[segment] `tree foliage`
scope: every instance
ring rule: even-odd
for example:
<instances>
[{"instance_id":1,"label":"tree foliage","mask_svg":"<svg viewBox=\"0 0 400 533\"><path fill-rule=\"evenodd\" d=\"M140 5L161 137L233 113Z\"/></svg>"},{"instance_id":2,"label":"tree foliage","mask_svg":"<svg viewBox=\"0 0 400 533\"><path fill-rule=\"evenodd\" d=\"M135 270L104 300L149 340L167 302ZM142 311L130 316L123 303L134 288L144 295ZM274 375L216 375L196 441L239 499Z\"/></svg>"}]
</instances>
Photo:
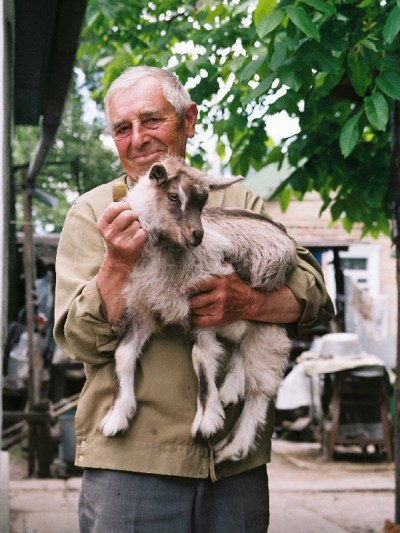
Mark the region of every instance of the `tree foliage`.
<instances>
[{"instance_id":1,"label":"tree foliage","mask_svg":"<svg viewBox=\"0 0 400 533\"><path fill-rule=\"evenodd\" d=\"M284 208L293 195L301 198L307 191L318 190L323 201L323 209L329 208L333 219L342 219L345 228L349 230L355 222L363 222L364 231L376 235L381 231L388 231L392 196L391 169L390 116L393 100L400 98L400 57L399 52L400 0L273 0L185 1L180 5L170 0L157 2L91 0L80 53L80 63L86 73L92 93L99 103L111 81L126 67L141 64L156 65L172 69L189 88L193 99L200 105L203 128L217 135L217 152L234 173L246 175L251 169L258 170L272 163L282 165L286 159L293 171L278 190ZM284 110L299 121L299 133L287 137L275 145L267 129L267 118ZM200 165L206 156L200 146L193 160Z\"/></svg>"},{"instance_id":2,"label":"tree foliage","mask_svg":"<svg viewBox=\"0 0 400 533\"><path fill-rule=\"evenodd\" d=\"M50 207L37 199L33 199L33 216L37 230L57 231L61 230L66 214L73 200L80 194L115 177L121 171L117 156L103 145L101 141L101 135L104 130L104 123L99 116L92 119L84 119L84 107L82 94L78 89L76 76L71 87L64 114L63 121L47 160L36 180L36 190L50 195L58 201L56 207ZM28 164L33 153L39 137L39 128L30 126L18 126L15 131L13 151L13 163L16 168ZM17 193L17 207L18 229L21 229L22 211L20 195ZM21 177L17 174L17 183L21 183Z\"/></svg>"}]
</instances>

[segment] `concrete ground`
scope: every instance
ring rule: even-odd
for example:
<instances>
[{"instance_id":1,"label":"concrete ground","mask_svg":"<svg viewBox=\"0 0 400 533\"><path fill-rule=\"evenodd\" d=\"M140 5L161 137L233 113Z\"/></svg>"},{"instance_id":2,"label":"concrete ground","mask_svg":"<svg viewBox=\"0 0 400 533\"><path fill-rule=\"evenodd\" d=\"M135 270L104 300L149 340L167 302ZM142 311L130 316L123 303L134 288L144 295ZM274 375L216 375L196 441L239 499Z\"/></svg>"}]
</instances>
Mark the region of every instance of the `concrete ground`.
<instances>
[{"instance_id":1,"label":"concrete ground","mask_svg":"<svg viewBox=\"0 0 400 533\"><path fill-rule=\"evenodd\" d=\"M291 443L277 439L273 444L273 462L268 466L270 489L271 524L268 533L382 533L385 519L394 520L394 465L381 461L358 461L354 460L323 462L317 444ZM39 480L35 479L13 479L11 473L10 488L10 533L78 533L77 508L80 478ZM4 533L8 529L3 529L0 523L0 532Z\"/></svg>"},{"instance_id":2,"label":"concrete ground","mask_svg":"<svg viewBox=\"0 0 400 533\"><path fill-rule=\"evenodd\" d=\"M382 533L386 519L393 521L395 512L395 500L394 489L395 485L394 464L381 461L357 461L357 456L351 460L338 460L331 462L324 462L318 445L314 444L291 443L277 440L273 445L274 450L272 461L268 466L270 490L270 503L271 517L269 533L359 533Z\"/></svg>"}]
</instances>

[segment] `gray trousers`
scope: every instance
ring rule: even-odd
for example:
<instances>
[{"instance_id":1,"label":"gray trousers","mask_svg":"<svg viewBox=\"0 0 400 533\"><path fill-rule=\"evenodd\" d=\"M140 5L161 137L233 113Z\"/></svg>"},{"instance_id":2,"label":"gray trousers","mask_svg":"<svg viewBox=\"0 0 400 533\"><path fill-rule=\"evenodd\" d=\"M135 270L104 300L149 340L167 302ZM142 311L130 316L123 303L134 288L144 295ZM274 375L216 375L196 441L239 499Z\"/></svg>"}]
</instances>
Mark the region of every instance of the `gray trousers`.
<instances>
[{"instance_id":1,"label":"gray trousers","mask_svg":"<svg viewBox=\"0 0 400 533\"><path fill-rule=\"evenodd\" d=\"M269 519L269 502L267 468L263 466L213 483L208 479L198 479L163 476L97 469L85 469L83 476L79 504L80 533L267 533Z\"/></svg>"}]
</instances>

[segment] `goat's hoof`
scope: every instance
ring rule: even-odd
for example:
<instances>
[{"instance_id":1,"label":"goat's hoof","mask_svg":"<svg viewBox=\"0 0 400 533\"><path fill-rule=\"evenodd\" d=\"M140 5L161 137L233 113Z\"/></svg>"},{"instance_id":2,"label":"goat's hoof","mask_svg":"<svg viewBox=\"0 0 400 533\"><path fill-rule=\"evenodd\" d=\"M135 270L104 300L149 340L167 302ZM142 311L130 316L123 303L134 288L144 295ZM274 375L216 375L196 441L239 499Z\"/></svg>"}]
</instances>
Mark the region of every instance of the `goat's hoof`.
<instances>
[{"instance_id":1,"label":"goat's hoof","mask_svg":"<svg viewBox=\"0 0 400 533\"><path fill-rule=\"evenodd\" d=\"M214 446L214 450L215 462L219 463L223 461L230 461L234 462L239 461L243 459L249 454L250 448L243 443L237 441L239 440L230 434L226 438L219 442Z\"/></svg>"},{"instance_id":2,"label":"goat's hoof","mask_svg":"<svg viewBox=\"0 0 400 533\"><path fill-rule=\"evenodd\" d=\"M219 390L219 398L222 404L225 406L229 404L236 404L245 397L245 383L244 379L241 379L241 376L236 376L228 375L224 382Z\"/></svg>"},{"instance_id":3,"label":"goat's hoof","mask_svg":"<svg viewBox=\"0 0 400 533\"><path fill-rule=\"evenodd\" d=\"M242 394L239 392L234 393L227 388L225 389L221 389L219 395L220 400L223 405L226 406L230 404L234 404L233 405L237 404L240 400L244 398L244 394Z\"/></svg>"},{"instance_id":4,"label":"goat's hoof","mask_svg":"<svg viewBox=\"0 0 400 533\"><path fill-rule=\"evenodd\" d=\"M101 433L105 436L111 438L124 431L128 428L129 422L128 418L119 416L119 417L113 412L109 412L103 419L99 427Z\"/></svg>"},{"instance_id":5,"label":"goat's hoof","mask_svg":"<svg viewBox=\"0 0 400 533\"><path fill-rule=\"evenodd\" d=\"M223 461L227 461L236 462L241 460L245 458L247 454L244 450L238 450L233 448L228 445L224 448L214 451L215 455L215 463L217 464Z\"/></svg>"},{"instance_id":6,"label":"goat's hoof","mask_svg":"<svg viewBox=\"0 0 400 533\"><path fill-rule=\"evenodd\" d=\"M223 427L225 419L225 414L222 406L219 402L210 407L209 405L206 409L202 414L201 411L197 413L194 421L192 427L192 436L200 436L204 438L208 438L214 434Z\"/></svg>"},{"instance_id":7,"label":"goat's hoof","mask_svg":"<svg viewBox=\"0 0 400 533\"><path fill-rule=\"evenodd\" d=\"M228 452L226 452L222 450L221 452L216 452L215 455L215 463L218 464L224 461L236 462L241 460L245 458L246 454L239 452L232 453L227 451Z\"/></svg>"}]
</instances>

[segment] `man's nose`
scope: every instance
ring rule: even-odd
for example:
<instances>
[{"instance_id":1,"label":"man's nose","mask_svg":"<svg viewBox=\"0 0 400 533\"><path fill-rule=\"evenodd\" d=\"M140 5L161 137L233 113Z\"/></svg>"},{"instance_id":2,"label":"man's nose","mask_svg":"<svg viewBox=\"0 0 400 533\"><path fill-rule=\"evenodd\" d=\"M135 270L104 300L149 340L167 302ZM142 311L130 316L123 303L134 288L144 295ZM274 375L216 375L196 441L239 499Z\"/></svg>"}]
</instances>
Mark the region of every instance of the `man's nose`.
<instances>
[{"instance_id":1,"label":"man's nose","mask_svg":"<svg viewBox=\"0 0 400 533\"><path fill-rule=\"evenodd\" d=\"M148 141L148 133L140 121L133 121L131 127L130 142L132 146L136 148L140 148L144 143Z\"/></svg>"}]
</instances>

